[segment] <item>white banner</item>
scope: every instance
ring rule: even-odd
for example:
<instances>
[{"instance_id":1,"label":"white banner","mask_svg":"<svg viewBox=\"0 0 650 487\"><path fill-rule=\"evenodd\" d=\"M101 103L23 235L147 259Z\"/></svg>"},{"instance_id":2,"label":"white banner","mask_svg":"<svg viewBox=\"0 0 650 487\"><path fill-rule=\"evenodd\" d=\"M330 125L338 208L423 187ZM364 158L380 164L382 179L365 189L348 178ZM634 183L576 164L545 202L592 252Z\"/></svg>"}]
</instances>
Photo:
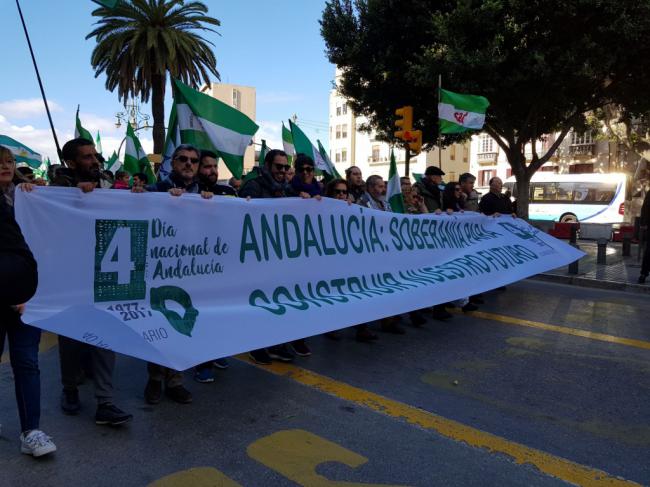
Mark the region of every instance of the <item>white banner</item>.
<instances>
[{"instance_id":1,"label":"white banner","mask_svg":"<svg viewBox=\"0 0 650 487\"><path fill-rule=\"evenodd\" d=\"M98 190L83 195L77 188L37 188L31 193L16 192L16 216L39 265L39 286L36 296L28 303L24 321L55 333L181 370L212 359L330 331L483 292L580 259L583 253L509 216L494 218L474 213L447 215L401 215L376 211L330 199L320 201L291 198L248 201L220 196L207 201L194 194L175 198L165 193L134 194L126 191Z\"/></svg>"}]
</instances>

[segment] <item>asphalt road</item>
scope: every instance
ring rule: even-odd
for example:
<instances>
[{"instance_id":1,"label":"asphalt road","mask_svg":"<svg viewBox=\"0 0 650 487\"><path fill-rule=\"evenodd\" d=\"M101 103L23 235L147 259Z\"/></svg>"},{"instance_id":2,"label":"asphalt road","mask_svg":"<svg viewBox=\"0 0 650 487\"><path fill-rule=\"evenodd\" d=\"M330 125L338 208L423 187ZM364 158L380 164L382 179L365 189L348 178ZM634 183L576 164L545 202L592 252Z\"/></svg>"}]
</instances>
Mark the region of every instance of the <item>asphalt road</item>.
<instances>
[{"instance_id":1,"label":"asphalt road","mask_svg":"<svg viewBox=\"0 0 650 487\"><path fill-rule=\"evenodd\" d=\"M119 428L95 426L91 385L80 386L84 408L78 417L63 416L58 408L60 392L57 351L51 336L44 337L41 358L43 401L42 428L53 437L59 449L54 455L38 460L19 454L17 437L19 432L10 366L4 361L0 366L0 424L0 486L96 485L145 486L317 486L398 485L403 486L570 485L629 485L650 483L650 302L646 296L588 289L525 280L501 292L489 292L479 314L456 314L448 323L429 320L423 328L412 328L405 315L406 336L382 334L374 345L356 343L349 329L338 343L319 336L309 340L314 356L299 359L291 366L256 367L243 358L231 359L228 371L217 371L214 384L197 384L188 372L185 383L194 393L194 404L181 406L165 400L154 408L144 403L145 365L134 359L119 356L116 374L116 404L136 415L132 424Z\"/></svg>"}]
</instances>

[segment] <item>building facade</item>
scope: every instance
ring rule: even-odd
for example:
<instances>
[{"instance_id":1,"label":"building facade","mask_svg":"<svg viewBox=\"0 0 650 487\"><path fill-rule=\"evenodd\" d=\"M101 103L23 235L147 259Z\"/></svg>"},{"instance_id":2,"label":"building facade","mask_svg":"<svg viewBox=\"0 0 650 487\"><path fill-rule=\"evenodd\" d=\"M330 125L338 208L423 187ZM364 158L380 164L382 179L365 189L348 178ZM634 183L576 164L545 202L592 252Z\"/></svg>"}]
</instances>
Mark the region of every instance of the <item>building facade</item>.
<instances>
[{"instance_id":1,"label":"building facade","mask_svg":"<svg viewBox=\"0 0 650 487\"><path fill-rule=\"evenodd\" d=\"M375 132L366 132L358 129L368 121L365 117L355 115L347 104L347 100L336 89L330 91L329 102L329 151L331 160L342 175L349 166L359 166L365 179L372 174L380 175L387 180L390 164L390 144L377 140ZM414 174L422 174L429 165L441 166L445 174L444 181L454 181L464 172L469 171L470 153L470 146L469 142L465 144L455 144L444 149L439 153L437 149L421 153L411 158L409 167L410 177L414 182ZM405 151L400 148L394 148L399 176L405 176ZM341 72L337 69L336 74L336 85L338 86Z\"/></svg>"},{"instance_id":2,"label":"building facade","mask_svg":"<svg viewBox=\"0 0 650 487\"><path fill-rule=\"evenodd\" d=\"M201 91L235 108L243 113L253 120L256 120L256 89L253 87L222 83L213 83L208 86L203 87ZM244 159L244 174L250 171L255 163L255 150L253 144L247 148ZM232 174L224 164L219 162L219 180L227 180L231 178Z\"/></svg>"}]
</instances>

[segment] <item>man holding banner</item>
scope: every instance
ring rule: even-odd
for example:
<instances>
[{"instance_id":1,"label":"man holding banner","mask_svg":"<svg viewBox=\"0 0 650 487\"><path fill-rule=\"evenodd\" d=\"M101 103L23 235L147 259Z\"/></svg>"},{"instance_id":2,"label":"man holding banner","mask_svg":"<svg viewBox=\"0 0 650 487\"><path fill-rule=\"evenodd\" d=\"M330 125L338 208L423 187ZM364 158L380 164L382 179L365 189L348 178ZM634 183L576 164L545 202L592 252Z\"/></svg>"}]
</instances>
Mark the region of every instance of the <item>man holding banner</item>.
<instances>
[{"instance_id":1,"label":"man holding banner","mask_svg":"<svg viewBox=\"0 0 650 487\"><path fill-rule=\"evenodd\" d=\"M95 420L97 424L117 426L132 420L132 415L121 410L112 403L113 387L113 375L115 364L115 352L90 345L59 335L59 350L61 374L63 389L61 401L61 407L64 413L71 415L77 415L81 409L77 386L79 378L82 374L82 361L84 354L89 354L90 358L97 405ZM66 143L61 150L68 167L59 170L52 186L63 186L76 187L85 193L92 192L100 183L99 161L94 143L83 138L76 138Z\"/></svg>"}]
</instances>

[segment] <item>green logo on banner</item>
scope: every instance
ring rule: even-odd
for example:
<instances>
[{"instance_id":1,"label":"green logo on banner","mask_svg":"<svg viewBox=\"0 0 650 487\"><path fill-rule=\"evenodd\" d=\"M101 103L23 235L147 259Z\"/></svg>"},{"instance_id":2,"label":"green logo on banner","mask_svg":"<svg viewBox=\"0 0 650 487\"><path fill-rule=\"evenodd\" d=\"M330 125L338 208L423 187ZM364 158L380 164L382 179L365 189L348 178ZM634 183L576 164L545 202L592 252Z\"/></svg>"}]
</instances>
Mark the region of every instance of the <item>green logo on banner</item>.
<instances>
[{"instance_id":1,"label":"green logo on banner","mask_svg":"<svg viewBox=\"0 0 650 487\"><path fill-rule=\"evenodd\" d=\"M145 272L148 231L148 220L96 220L95 231L96 238L95 253L94 296L95 302L103 302L127 300L140 300L145 298L146 294Z\"/></svg>"},{"instance_id":2,"label":"green logo on banner","mask_svg":"<svg viewBox=\"0 0 650 487\"><path fill-rule=\"evenodd\" d=\"M190 296L184 289L174 286L162 286L157 288L151 288L150 293L150 302L152 309L163 314L168 321L175 330L184 335L190 337L199 313L197 309L193 307L192 301ZM166 306L166 301L173 301L179 304L183 309L185 313L181 316L173 310L169 310Z\"/></svg>"}]
</instances>

